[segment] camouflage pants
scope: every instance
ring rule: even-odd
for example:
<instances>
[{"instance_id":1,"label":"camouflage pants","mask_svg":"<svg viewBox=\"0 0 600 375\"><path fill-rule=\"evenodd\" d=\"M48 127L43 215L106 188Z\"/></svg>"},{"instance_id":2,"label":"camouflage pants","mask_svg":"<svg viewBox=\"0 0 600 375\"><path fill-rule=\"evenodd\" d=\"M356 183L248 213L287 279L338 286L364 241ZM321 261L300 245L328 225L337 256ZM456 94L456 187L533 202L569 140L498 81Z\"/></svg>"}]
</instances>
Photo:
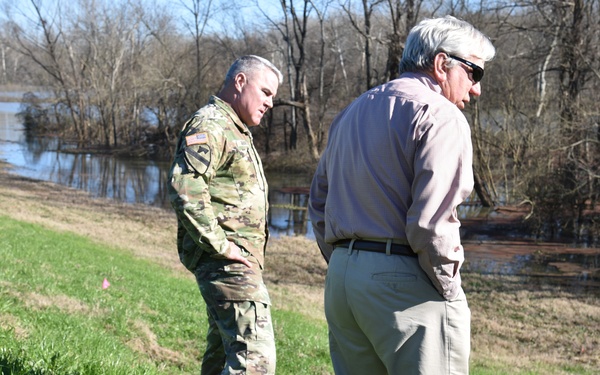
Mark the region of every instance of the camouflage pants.
<instances>
[{"instance_id":1,"label":"camouflage pants","mask_svg":"<svg viewBox=\"0 0 600 375\"><path fill-rule=\"evenodd\" d=\"M209 324L206 349L202 363L201 375L238 374L275 374L276 353L268 293L262 279L262 273L257 263L253 262L253 268L248 268L244 265L226 260L215 260L211 259L201 262L195 272L196 279L206 304Z\"/></svg>"}]
</instances>

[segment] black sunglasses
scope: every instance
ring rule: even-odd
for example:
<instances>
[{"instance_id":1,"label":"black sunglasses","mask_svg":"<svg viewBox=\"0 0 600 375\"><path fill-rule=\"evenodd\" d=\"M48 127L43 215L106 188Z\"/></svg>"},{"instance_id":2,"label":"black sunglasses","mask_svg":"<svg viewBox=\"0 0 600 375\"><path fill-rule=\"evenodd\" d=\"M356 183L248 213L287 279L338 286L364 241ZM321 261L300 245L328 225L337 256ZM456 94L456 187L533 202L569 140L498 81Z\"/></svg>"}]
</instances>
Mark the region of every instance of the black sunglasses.
<instances>
[{"instance_id":1,"label":"black sunglasses","mask_svg":"<svg viewBox=\"0 0 600 375\"><path fill-rule=\"evenodd\" d=\"M460 62L463 63L472 69L472 76L473 80L475 83L480 82L484 75L484 69L477 65L469 61L450 54L447 54L447 56Z\"/></svg>"}]
</instances>

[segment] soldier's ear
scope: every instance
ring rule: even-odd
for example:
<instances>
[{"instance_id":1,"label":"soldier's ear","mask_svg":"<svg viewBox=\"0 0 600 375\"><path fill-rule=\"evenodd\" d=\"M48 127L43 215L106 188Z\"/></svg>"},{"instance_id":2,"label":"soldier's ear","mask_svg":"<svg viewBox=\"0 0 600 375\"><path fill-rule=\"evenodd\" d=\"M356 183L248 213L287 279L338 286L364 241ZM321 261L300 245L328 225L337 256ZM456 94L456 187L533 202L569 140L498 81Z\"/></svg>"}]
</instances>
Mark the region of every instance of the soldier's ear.
<instances>
[{"instance_id":1,"label":"soldier's ear","mask_svg":"<svg viewBox=\"0 0 600 375\"><path fill-rule=\"evenodd\" d=\"M241 92L243 88L247 83L247 77L245 73L241 72L237 74L234 79L236 89L240 92Z\"/></svg>"}]
</instances>

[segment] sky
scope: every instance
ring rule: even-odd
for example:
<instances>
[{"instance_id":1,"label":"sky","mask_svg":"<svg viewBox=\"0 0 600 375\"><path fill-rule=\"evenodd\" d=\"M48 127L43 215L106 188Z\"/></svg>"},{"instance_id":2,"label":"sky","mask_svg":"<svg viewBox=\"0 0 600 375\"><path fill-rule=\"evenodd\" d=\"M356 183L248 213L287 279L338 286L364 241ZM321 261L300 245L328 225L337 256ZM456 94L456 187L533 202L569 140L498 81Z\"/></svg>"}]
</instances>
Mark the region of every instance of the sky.
<instances>
[{"instance_id":1,"label":"sky","mask_svg":"<svg viewBox=\"0 0 600 375\"><path fill-rule=\"evenodd\" d=\"M279 0L248 0L242 1L220 0L201 0L200 3L202 8L211 1L211 12L214 16L209 19L207 26L207 32L226 32L241 28L247 29L257 27L266 22L265 14L270 17L278 19L282 13ZM175 16L179 15L181 20L192 20L192 15L186 7L191 7L194 0L141 0L142 4L152 8L164 6L173 12ZM19 20L25 17L35 18L31 0L0 0L0 4L9 6L12 10L9 17L14 20ZM78 0L32 0L40 5L47 15L52 14L56 4L62 4L68 6L76 4ZM129 0L94 0L100 3L106 1L110 3ZM0 13L4 13L5 7L1 7ZM6 17L6 13L0 16Z\"/></svg>"},{"instance_id":2,"label":"sky","mask_svg":"<svg viewBox=\"0 0 600 375\"><path fill-rule=\"evenodd\" d=\"M212 13L217 16L211 17L207 25L207 31L212 32L226 32L238 28L249 29L253 27L260 27L261 24L267 22L265 15L274 19L279 19L282 13L279 0L248 0L242 1L220 0L212 0ZM170 7L175 12L180 14L185 19L190 19L190 13L182 3L186 4L190 6L193 0L156 0L158 3L165 4ZM206 4L209 0L202 0L201 3ZM150 3L154 0L147 0Z\"/></svg>"}]
</instances>

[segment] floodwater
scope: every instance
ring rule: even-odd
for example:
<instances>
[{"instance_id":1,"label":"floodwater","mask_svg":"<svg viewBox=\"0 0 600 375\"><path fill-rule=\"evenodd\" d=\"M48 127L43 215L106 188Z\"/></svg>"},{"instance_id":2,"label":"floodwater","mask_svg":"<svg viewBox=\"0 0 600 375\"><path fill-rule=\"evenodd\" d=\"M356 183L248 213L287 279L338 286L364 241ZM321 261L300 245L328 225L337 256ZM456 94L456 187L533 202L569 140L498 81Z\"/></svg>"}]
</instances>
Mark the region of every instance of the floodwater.
<instances>
[{"instance_id":1,"label":"floodwater","mask_svg":"<svg viewBox=\"0 0 600 375\"><path fill-rule=\"evenodd\" d=\"M57 139L27 137L19 120L16 116L20 109L20 103L0 102L0 160L10 163L13 172L25 177L53 182L88 192L93 196L110 198L129 203L141 203L171 210L166 193L166 185L169 163L146 160L133 160L98 154L74 153L57 152L59 145ZM310 176L271 175L267 176L270 188L269 199L271 206L269 213L270 232L274 236L304 235L310 238L315 238L308 222L306 208L308 196L305 187L310 183ZM300 191L286 191L290 187L300 187Z\"/></svg>"},{"instance_id":2,"label":"floodwater","mask_svg":"<svg viewBox=\"0 0 600 375\"><path fill-rule=\"evenodd\" d=\"M20 108L20 103L0 102L0 159L12 165L13 172L25 177L53 182L89 192L92 196L112 198L129 203L141 203L169 209L165 188L169 163L122 159L104 155L57 152L58 144L56 140L45 138L27 138L16 115ZM487 235L474 235L465 231L463 241L466 257L462 270L466 273L473 272L488 274L511 275L523 277L525 282L535 284L544 283L582 289L600 291L600 249L587 249L565 244L538 243L511 233L501 233L499 238ZM270 190L269 199L271 208L269 214L270 230L274 237L299 235L315 239L307 214L309 176L268 174ZM464 206L459 209L461 218L490 217L491 213L477 206Z\"/></svg>"}]
</instances>

